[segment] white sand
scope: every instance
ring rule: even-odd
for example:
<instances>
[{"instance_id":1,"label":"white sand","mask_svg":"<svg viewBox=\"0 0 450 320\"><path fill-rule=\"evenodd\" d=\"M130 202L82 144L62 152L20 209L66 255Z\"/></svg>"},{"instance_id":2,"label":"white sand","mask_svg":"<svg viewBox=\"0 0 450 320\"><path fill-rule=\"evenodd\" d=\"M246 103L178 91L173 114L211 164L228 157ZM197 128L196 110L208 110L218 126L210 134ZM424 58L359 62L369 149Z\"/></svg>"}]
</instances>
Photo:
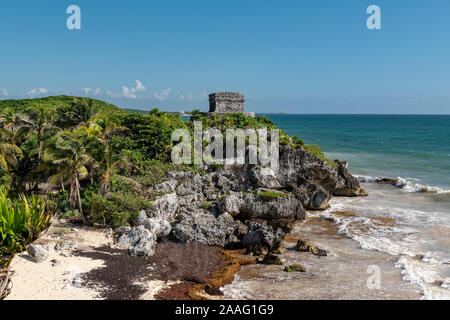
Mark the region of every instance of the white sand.
<instances>
[{"instance_id":1,"label":"white sand","mask_svg":"<svg viewBox=\"0 0 450 320\"><path fill-rule=\"evenodd\" d=\"M84 300L99 299L99 295L95 290L88 288L84 288L79 275L99 267L103 266L103 261L70 255L70 251L58 251L54 250L54 245L60 242L65 241L75 242L79 250L90 251L99 246L112 243L112 238L108 238L105 232L94 229L74 227L62 221L55 221L49 231L35 243L47 247L49 255L46 261L40 263L36 263L30 260L29 256L26 252L20 255L16 256L11 266L13 286L12 293L6 298L9 300ZM55 232L60 234L55 235Z\"/></svg>"},{"instance_id":2,"label":"white sand","mask_svg":"<svg viewBox=\"0 0 450 320\"><path fill-rule=\"evenodd\" d=\"M97 291L91 288L87 288L82 282L80 274L88 272L105 264L102 260L94 260L89 258L74 256L68 251L58 251L54 249L55 245L63 241L76 242L78 250L87 251L92 251L103 245L112 245L113 239L107 236L105 230L90 228L75 227L64 221L56 220L48 232L39 239L35 244L42 245L48 252L48 257L43 263L34 263L26 252L15 257L11 267L13 286L11 294L6 298L10 300L97 300L101 298ZM152 281L144 284L148 288L148 292L141 297L141 299L152 299L157 292L170 284L159 281Z\"/></svg>"}]
</instances>

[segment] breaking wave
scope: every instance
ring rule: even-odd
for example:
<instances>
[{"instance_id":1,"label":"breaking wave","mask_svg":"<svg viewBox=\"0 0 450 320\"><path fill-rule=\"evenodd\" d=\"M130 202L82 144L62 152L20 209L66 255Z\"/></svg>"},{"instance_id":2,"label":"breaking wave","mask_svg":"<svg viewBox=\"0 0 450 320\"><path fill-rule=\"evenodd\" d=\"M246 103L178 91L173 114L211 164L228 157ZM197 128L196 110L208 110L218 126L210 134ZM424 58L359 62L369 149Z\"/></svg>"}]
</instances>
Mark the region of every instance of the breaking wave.
<instances>
[{"instance_id":1,"label":"breaking wave","mask_svg":"<svg viewBox=\"0 0 450 320\"><path fill-rule=\"evenodd\" d=\"M431 186L425 185L418 183L418 179L410 178L404 178L400 177L394 178L382 177L359 175L354 175L357 180L361 183L386 183L391 184L399 188L404 192L417 193L422 193L445 194L450 194L450 189L440 188L442 187Z\"/></svg>"}]
</instances>

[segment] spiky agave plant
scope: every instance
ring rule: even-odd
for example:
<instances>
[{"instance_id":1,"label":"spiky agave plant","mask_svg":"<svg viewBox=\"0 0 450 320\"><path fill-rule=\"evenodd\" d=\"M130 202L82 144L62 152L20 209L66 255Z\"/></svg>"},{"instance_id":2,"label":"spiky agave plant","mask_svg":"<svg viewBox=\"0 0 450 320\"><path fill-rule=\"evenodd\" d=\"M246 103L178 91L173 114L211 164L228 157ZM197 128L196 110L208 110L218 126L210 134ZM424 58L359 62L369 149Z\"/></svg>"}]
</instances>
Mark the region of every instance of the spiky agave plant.
<instances>
[{"instance_id":1,"label":"spiky agave plant","mask_svg":"<svg viewBox=\"0 0 450 320\"><path fill-rule=\"evenodd\" d=\"M21 195L19 199L13 202L7 198L6 191L0 188L0 300L5 298L10 292L10 287L11 281L9 277L9 267L15 255L26 250L27 246L39 238L39 236L49 228L51 223L52 211L47 209L41 198L34 196L28 197Z\"/></svg>"}]
</instances>

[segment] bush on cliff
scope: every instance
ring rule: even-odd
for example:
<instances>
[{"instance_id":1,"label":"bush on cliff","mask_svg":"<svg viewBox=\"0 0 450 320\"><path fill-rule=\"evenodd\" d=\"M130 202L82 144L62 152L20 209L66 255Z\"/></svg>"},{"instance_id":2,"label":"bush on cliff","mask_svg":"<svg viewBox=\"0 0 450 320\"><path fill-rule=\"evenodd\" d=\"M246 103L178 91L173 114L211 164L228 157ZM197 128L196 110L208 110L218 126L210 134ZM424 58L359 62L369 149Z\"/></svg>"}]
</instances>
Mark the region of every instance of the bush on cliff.
<instances>
[{"instance_id":1,"label":"bush on cliff","mask_svg":"<svg viewBox=\"0 0 450 320\"><path fill-rule=\"evenodd\" d=\"M304 145L303 148L304 150L321 159L328 164L332 166L337 167L337 164L336 164L325 156L323 152L320 150L319 146L315 145Z\"/></svg>"},{"instance_id":2,"label":"bush on cliff","mask_svg":"<svg viewBox=\"0 0 450 320\"><path fill-rule=\"evenodd\" d=\"M270 201L275 200L279 198L282 198L286 196L283 192L279 192L275 191L266 190L264 191L258 192L258 197L262 199L264 201Z\"/></svg>"}]
</instances>

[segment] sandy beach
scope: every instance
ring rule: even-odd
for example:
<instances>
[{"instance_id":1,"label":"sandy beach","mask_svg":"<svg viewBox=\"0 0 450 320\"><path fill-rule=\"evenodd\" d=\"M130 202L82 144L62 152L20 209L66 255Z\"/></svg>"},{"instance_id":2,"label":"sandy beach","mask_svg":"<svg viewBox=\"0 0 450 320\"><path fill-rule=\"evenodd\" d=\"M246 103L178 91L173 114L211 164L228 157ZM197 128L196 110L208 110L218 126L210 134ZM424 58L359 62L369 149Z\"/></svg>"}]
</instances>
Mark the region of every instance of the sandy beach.
<instances>
[{"instance_id":1,"label":"sandy beach","mask_svg":"<svg viewBox=\"0 0 450 320\"><path fill-rule=\"evenodd\" d=\"M191 299L188 291L210 279L215 271L227 266L226 260L222 257L219 248L197 245L184 245L168 242L158 244L155 255L146 259L129 255L127 251L115 246L111 230L79 227L62 220L55 220L48 232L35 243L46 251L48 256L43 262L35 263L27 252L17 255L11 266L13 289L7 300L165 300ZM207 299L221 299L214 296L217 291L211 295L200 289L198 298Z\"/></svg>"},{"instance_id":2,"label":"sandy beach","mask_svg":"<svg viewBox=\"0 0 450 320\"><path fill-rule=\"evenodd\" d=\"M105 261L99 258L82 257L79 253L95 253L100 246L113 246L113 239L107 230L75 226L65 221L56 220L46 234L35 243L42 246L48 252L48 258L40 263L35 263L26 252L17 256L12 263L11 268L13 287L11 294L6 298L10 300L100 300L104 299L101 293L102 288L97 288L88 285L82 276L96 269L102 269L105 265ZM138 285L146 286L147 290L141 298L151 300L157 292L171 284L163 281L150 281L142 282L137 281Z\"/></svg>"}]
</instances>

